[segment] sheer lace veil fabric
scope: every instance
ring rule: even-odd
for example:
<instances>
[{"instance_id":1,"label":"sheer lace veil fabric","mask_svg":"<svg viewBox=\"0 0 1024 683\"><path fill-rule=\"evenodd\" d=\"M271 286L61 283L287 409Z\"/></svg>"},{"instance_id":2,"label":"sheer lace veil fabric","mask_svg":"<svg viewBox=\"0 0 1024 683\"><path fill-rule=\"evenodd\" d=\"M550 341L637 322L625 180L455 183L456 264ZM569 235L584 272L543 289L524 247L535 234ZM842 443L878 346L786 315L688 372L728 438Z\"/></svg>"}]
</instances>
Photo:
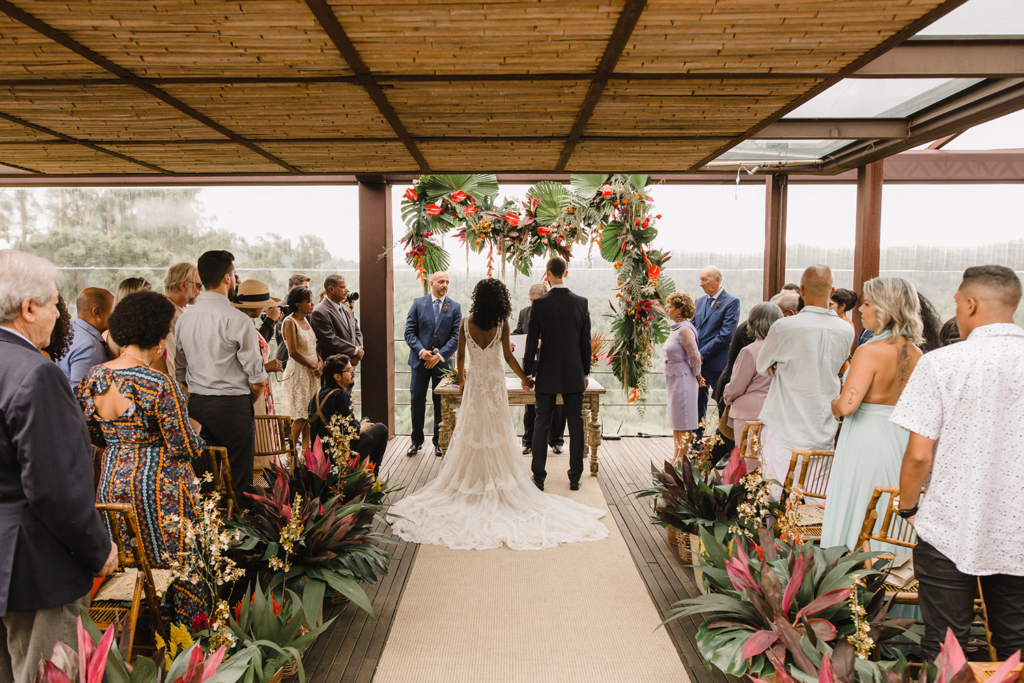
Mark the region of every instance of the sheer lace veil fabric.
<instances>
[{"instance_id":1,"label":"sheer lace veil fabric","mask_svg":"<svg viewBox=\"0 0 1024 683\"><path fill-rule=\"evenodd\" d=\"M494 549L505 545L514 550L546 549L564 543L600 540L608 536L608 529L600 520L605 511L587 507L568 498L541 492L533 483L521 452L508 403L500 332L485 349L479 347L468 332L467 322L464 318L462 332L466 338L469 371L457 423L440 474L423 489L395 503L389 510L400 519L393 519L393 531L405 541L438 545L456 549Z\"/></svg>"}]
</instances>

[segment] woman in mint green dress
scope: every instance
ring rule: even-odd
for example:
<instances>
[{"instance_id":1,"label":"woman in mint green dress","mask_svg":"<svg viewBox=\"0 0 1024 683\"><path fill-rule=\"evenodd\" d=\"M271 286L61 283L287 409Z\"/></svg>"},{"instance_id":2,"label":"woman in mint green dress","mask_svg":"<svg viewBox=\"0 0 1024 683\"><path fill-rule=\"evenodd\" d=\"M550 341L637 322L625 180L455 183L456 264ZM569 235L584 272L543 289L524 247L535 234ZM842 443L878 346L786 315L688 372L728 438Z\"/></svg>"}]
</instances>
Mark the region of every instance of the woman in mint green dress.
<instances>
[{"instance_id":1,"label":"woman in mint green dress","mask_svg":"<svg viewBox=\"0 0 1024 683\"><path fill-rule=\"evenodd\" d=\"M902 278L876 278L864 284L862 304L859 308L863 327L875 332L870 340L856 349L840 394L832 402L833 416L843 421L827 488L821 547L844 545L854 550L863 525L866 511L875 487L898 487L902 460L909 433L888 420L922 352L916 347L922 340L922 323L917 293L913 284ZM887 544L872 542L872 551L906 552Z\"/></svg>"}]
</instances>

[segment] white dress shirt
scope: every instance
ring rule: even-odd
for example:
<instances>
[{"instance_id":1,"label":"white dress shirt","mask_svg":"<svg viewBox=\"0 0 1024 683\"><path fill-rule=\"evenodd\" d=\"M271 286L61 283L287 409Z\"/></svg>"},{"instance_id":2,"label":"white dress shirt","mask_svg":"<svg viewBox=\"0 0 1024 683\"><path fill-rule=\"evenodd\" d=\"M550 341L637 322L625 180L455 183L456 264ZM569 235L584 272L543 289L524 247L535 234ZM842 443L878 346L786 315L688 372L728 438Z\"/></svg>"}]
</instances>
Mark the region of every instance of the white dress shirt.
<instances>
[{"instance_id":1,"label":"white dress shirt","mask_svg":"<svg viewBox=\"0 0 1024 683\"><path fill-rule=\"evenodd\" d=\"M892 423L937 442L930 478L915 521L918 535L951 560L962 573L975 576L997 574L1024 576L1024 386L1024 330L1013 324L991 324L974 329L966 340L925 354L918 362L890 418ZM901 507L912 508L912 501L901 502Z\"/></svg>"},{"instance_id":2,"label":"white dress shirt","mask_svg":"<svg viewBox=\"0 0 1024 683\"><path fill-rule=\"evenodd\" d=\"M834 311L816 306L806 306L799 314L774 322L757 357L757 372L763 376L770 376L769 369L775 364L776 370L758 419L771 429L780 445L787 449L831 449L837 427L831 411L831 400L841 392L839 373L849 354L854 336L854 328L839 318ZM773 472L777 476L785 477L785 473Z\"/></svg>"}]
</instances>

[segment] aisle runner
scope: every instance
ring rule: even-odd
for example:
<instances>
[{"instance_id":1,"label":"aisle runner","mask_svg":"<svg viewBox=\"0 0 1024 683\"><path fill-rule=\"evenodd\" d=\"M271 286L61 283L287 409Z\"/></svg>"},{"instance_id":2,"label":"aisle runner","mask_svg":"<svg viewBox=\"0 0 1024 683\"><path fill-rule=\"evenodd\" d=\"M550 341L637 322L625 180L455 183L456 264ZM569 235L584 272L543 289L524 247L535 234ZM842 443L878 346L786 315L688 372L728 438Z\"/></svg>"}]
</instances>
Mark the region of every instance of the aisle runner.
<instances>
[{"instance_id":1,"label":"aisle runner","mask_svg":"<svg viewBox=\"0 0 1024 683\"><path fill-rule=\"evenodd\" d=\"M446 683L477 680L489 683L621 682L688 683L688 676L666 631L657 627L661 621L610 512L603 519L611 532L606 540L565 545L542 551L458 551L425 544L420 547L380 660L374 683ZM580 492L570 492L564 473L568 466L567 450L565 455L548 457L546 491L570 497L594 508L608 510L597 480L585 473Z\"/></svg>"}]
</instances>

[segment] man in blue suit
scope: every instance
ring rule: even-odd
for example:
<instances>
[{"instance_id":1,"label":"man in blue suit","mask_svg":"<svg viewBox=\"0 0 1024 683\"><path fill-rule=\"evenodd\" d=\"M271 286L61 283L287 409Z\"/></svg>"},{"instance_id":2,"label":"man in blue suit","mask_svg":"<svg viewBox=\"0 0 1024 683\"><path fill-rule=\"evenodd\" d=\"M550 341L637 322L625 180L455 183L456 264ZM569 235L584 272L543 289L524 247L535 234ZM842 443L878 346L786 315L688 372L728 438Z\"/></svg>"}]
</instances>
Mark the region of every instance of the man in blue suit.
<instances>
[{"instance_id":1,"label":"man in blue suit","mask_svg":"<svg viewBox=\"0 0 1024 683\"><path fill-rule=\"evenodd\" d=\"M698 350L702 358L702 376L706 382L699 388L698 399L698 419L703 420L706 414L709 392L713 390L727 363L730 344L738 323L740 304L739 299L727 293L722 286L722 273L716 266L709 266L700 273L700 285L706 295L697 298L693 323L697 331ZM703 431L699 426L694 437L699 440L703 436Z\"/></svg>"},{"instance_id":2,"label":"man in blue suit","mask_svg":"<svg viewBox=\"0 0 1024 683\"><path fill-rule=\"evenodd\" d=\"M449 278L447 273L433 273L430 282L431 293L414 301L408 315L405 331L405 338L410 350L408 362L411 369L411 380L412 444L407 453L408 457L416 455L424 440L425 403L428 383L434 390L442 378L444 371L451 366L451 360L457 349L462 316L460 305L447 297ZM434 414L433 442L435 455L439 458L442 454L438 441L441 412L440 396L433 394Z\"/></svg>"}]
</instances>

